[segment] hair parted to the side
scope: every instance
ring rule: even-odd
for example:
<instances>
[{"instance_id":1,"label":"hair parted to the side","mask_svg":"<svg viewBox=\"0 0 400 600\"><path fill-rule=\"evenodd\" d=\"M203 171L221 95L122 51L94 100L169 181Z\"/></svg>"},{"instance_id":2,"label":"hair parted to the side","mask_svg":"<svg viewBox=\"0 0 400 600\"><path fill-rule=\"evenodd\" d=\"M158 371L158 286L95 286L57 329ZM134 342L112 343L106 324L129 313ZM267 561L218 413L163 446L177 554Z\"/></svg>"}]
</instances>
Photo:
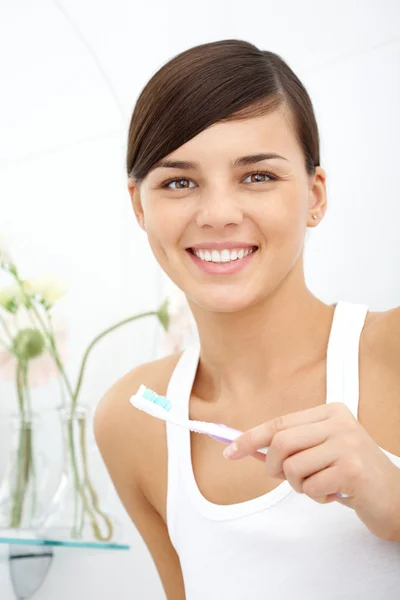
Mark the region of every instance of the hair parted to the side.
<instances>
[{"instance_id":1,"label":"hair parted to the side","mask_svg":"<svg viewBox=\"0 0 400 600\"><path fill-rule=\"evenodd\" d=\"M126 162L127 174L140 183L159 161L208 127L218 122L257 116L274 110L283 105L288 108L295 132L304 152L306 170L311 175L320 163L319 134L312 103L306 89L295 74L281 57L271 51L262 51L252 44L245 41L232 39L198 45L179 54L162 66L152 77L142 91L135 105L129 128Z\"/></svg>"}]
</instances>

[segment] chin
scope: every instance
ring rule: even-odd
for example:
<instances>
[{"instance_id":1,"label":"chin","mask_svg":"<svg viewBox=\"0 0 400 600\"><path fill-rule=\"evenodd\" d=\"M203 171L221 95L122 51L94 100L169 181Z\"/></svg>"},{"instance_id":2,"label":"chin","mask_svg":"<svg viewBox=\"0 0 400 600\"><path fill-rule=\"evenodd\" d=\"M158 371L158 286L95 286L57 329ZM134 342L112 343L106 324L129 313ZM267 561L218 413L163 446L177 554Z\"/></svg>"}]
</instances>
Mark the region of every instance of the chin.
<instances>
[{"instance_id":1,"label":"chin","mask_svg":"<svg viewBox=\"0 0 400 600\"><path fill-rule=\"evenodd\" d=\"M189 290L185 292L191 304L195 305L201 309L213 313L237 313L245 311L251 308L260 302L260 297L248 290L244 291L240 290L228 289L215 290L207 288L209 286L205 286L202 290Z\"/></svg>"}]
</instances>

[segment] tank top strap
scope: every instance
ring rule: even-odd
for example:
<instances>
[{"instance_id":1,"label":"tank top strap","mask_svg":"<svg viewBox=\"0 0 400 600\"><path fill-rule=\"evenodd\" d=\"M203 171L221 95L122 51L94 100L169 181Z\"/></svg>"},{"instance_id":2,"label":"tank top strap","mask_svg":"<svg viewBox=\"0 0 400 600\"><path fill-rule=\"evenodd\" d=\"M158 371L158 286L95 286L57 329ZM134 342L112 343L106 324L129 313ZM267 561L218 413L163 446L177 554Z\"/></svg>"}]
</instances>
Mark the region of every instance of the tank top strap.
<instances>
[{"instance_id":1,"label":"tank top strap","mask_svg":"<svg viewBox=\"0 0 400 600\"><path fill-rule=\"evenodd\" d=\"M168 384L166 395L171 402L173 411L188 417L189 404L190 396L195 376L197 371L200 353L200 347L198 343L194 343L184 350L175 367Z\"/></svg>"},{"instance_id":2,"label":"tank top strap","mask_svg":"<svg viewBox=\"0 0 400 600\"><path fill-rule=\"evenodd\" d=\"M359 390L359 346L361 334L368 311L368 305L339 301L336 306L332 323L327 352L327 397L326 402L343 402L350 410L355 418L358 419Z\"/></svg>"},{"instance_id":3,"label":"tank top strap","mask_svg":"<svg viewBox=\"0 0 400 600\"><path fill-rule=\"evenodd\" d=\"M169 382L167 389L166 396L170 401L172 405L171 411L178 413L187 418L189 414L189 402L192 388L198 365L200 353L200 345L196 343L189 346L182 354L176 365ZM182 427L166 422L166 435L168 460L167 493L167 525L171 541L174 543L174 536L173 532L174 526L177 516L175 512L179 487L181 464L186 446L186 437L187 431Z\"/></svg>"}]
</instances>

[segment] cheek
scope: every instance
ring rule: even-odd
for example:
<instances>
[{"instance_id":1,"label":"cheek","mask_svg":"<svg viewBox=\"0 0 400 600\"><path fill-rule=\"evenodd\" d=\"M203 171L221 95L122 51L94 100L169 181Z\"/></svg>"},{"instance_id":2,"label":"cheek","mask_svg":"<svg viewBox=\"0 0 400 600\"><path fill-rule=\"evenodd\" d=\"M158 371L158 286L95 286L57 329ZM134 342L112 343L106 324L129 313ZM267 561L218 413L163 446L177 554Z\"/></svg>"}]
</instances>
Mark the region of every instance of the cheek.
<instances>
[{"instance_id":1,"label":"cheek","mask_svg":"<svg viewBox=\"0 0 400 600\"><path fill-rule=\"evenodd\" d=\"M304 229L304 225L306 221L306 211L307 201L305 197L304 191L297 186L286 186L269 197L262 204L262 208L257 207L252 217L262 231L267 241L285 244L289 238L297 238Z\"/></svg>"},{"instance_id":2,"label":"cheek","mask_svg":"<svg viewBox=\"0 0 400 600\"><path fill-rule=\"evenodd\" d=\"M166 257L173 250L180 247L180 241L185 229L186 225L181 215L175 210L169 208L167 204L160 206L156 204L146 207L144 214L146 231L150 246L156 258L161 264L165 263Z\"/></svg>"},{"instance_id":3,"label":"cheek","mask_svg":"<svg viewBox=\"0 0 400 600\"><path fill-rule=\"evenodd\" d=\"M299 258L303 247L306 225L307 201L303 190L296 186L288 186L273 198L273 201L266 203L262 211L259 215L258 224L266 244L266 251L265 255L266 265L265 271L259 274L263 281L266 277L270 284L277 285L280 280L287 275Z\"/></svg>"}]
</instances>

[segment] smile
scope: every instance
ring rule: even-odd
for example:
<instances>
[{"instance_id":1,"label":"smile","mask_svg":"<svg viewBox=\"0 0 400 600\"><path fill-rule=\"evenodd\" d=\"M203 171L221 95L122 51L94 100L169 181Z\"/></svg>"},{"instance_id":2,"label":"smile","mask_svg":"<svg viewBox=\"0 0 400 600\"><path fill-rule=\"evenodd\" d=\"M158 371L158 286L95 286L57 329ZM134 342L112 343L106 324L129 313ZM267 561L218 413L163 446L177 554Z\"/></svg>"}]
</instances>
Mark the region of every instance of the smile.
<instances>
[{"instance_id":1,"label":"smile","mask_svg":"<svg viewBox=\"0 0 400 600\"><path fill-rule=\"evenodd\" d=\"M244 271L258 253L258 246L247 245L246 247L240 247L240 245L232 244L230 248L224 248L221 243L218 249L214 248L200 247L187 248L187 254L193 262L203 273L213 276L226 276L235 274Z\"/></svg>"},{"instance_id":2,"label":"smile","mask_svg":"<svg viewBox=\"0 0 400 600\"><path fill-rule=\"evenodd\" d=\"M214 263L227 263L241 260L250 254L254 253L258 249L255 245L254 247L239 248L231 249L223 249L219 250L213 249L204 249L198 250L194 248L191 248L188 250L202 261Z\"/></svg>"}]
</instances>

